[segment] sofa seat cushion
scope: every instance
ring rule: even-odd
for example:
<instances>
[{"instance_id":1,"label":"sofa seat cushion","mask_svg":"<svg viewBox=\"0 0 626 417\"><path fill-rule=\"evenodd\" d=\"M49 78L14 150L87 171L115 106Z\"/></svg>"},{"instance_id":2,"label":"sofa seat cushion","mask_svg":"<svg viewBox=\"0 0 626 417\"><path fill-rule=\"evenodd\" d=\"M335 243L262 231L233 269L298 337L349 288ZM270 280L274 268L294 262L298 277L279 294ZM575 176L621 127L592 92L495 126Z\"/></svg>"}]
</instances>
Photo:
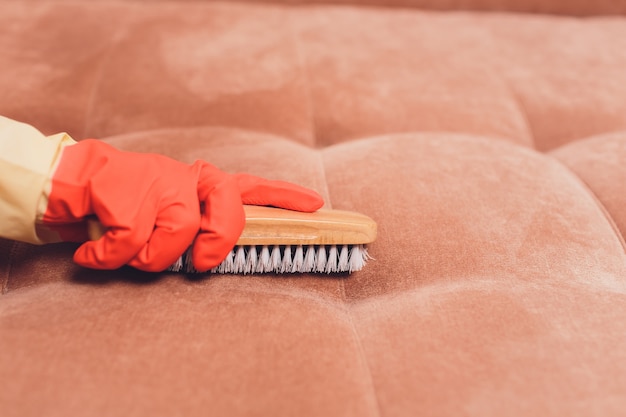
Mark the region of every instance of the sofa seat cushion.
<instances>
[{"instance_id":1,"label":"sofa seat cushion","mask_svg":"<svg viewBox=\"0 0 626 417\"><path fill-rule=\"evenodd\" d=\"M95 137L126 150L161 153L185 162L204 159L225 170L296 182L321 192L328 208L361 211L378 221L379 237L369 248L373 258L363 270L351 275L261 275L257 276L150 274L125 268L115 271L90 271L72 264L72 244L37 247L0 240L0 382L0 408L6 416L130 415L435 416L622 415L625 404L626 346L626 222L623 192L626 161L626 18L618 16L585 18L507 13L458 12L320 5L298 6L219 2L63 1L3 2L0 17L0 114L31 123L48 133L66 130L76 138Z\"/></svg>"}]
</instances>

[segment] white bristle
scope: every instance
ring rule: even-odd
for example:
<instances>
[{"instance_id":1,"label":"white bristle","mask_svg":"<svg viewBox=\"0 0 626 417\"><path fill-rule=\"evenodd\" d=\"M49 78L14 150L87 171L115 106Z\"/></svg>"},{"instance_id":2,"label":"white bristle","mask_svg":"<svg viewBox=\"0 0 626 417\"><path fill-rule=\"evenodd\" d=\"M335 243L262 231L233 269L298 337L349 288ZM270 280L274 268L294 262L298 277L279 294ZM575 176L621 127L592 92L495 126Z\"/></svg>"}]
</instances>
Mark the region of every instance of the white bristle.
<instances>
[{"instance_id":1,"label":"white bristle","mask_svg":"<svg viewBox=\"0 0 626 417\"><path fill-rule=\"evenodd\" d=\"M244 274L248 274L253 273L256 271L256 267L258 260L257 251L256 246L253 245L249 247L248 252L246 257L246 261L244 270L242 271Z\"/></svg>"},{"instance_id":2,"label":"white bristle","mask_svg":"<svg viewBox=\"0 0 626 417\"><path fill-rule=\"evenodd\" d=\"M316 257L316 253L315 246L309 244L306 248L306 255L305 255L303 268L304 272L310 272L314 270L315 266Z\"/></svg>"},{"instance_id":3,"label":"white bristle","mask_svg":"<svg viewBox=\"0 0 626 417\"><path fill-rule=\"evenodd\" d=\"M169 268L169 270L176 271L182 271L184 266L184 261L185 255L183 255L176 260L174 264L172 264Z\"/></svg>"},{"instance_id":4,"label":"white bristle","mask_svg":"<svg viewBox=\"0 0 626 417\"><path fill-rule=\"evenodd\" d=\"M240 246L236 248L236 250L234 260L234 265L233 267L237 274L244 270L246 263L246 256L245 251L243 246Z\"/></svg>"},{"instance_id":5,"label":"white bristle","mask_svg":"<svg viewBox=\"0 0 626 417\"><path fill-rule=\"evenodd\" d=\"M370 258L365 245L344 245L340 247L333 245L282 246L277 245L256 247L257 246L236 246L219 265L209 271L213 273L224 274L285 273L304 273L309 272L322 273L353 272L361 270ZM167 271L197 273L192 263L192 252L190 247Z\"/></svg>"},{"instance_id":6,"label":"white bristle","mask_svg":"<svg viewBox=\"0 0 626 417\"><path fill-rule=\"evenodd\" d=\"M185 272L190 273L194 272L195 270L192 259L192 251L191 247L190 247L185 254L184 268Z\"/></svg>"},{"instance_id":7,"label":"white bristle","mask_svg":"<svg viewBox=\"0 0 626 417\"><path fill-rule=\"evenodd\" d=\"M263 245L261 249L255 272L262 273L268 272L271 270L270 265L270 252L268 246Z\"/></svg>"},{"instance_id":8,"label":"white bristle","mask_svg":"<svg viewBox=\"0 0 626 417\"><path fill-rule=\"evenodd\" d=\"M339 257L338 270L341 271L346 271L348 270L349 262L349 252L348 247L347 245L343 245L341 249Z\"/></svg>"},{"instance_id":9,"label":"white bristle","mask_svg":"<svg viewBox=\"0 0 626 417\"><path fill-rule=\"evenodd\" d=\"M235 254L233 250L231 250L223 262L219 265L220 270L220 274L234 269L235 261L234 263Z\"/></svg>"},{"instance_id":10,"label":"white bristle","mask_svg":"<svg viewBox=\"0 0 626 417\"><path fill-rule=\"evenodd\" d=\"M326 267L324 272L329 273L337 272L337 270L338 254L336 245L332 245L329 250L328 253L328 257Z\"/></svg>"},{"instance_id":11,"label":"white bristle","mask_svg":"<svg viewBox=\"0 0 626 417\"><path fill-rule=\"evenodd\" d=\"M287 245L284 249L283 257L281 267L281 273L284 273L291 272L292 262L291 250L291 246Z\"/></svg>"},{"instance_id":12,"label":"white bristle","mask_svg":"<svg viewBox=\"0 0 626 417\"><path fill-rule=\"evenodd\" d=\"M302 268L304 264L304 253L302 245L298 245L296 248L293 259L291 272L295 273L298 272L304 272Z\"/></svg>"},{"instance_id":13,"label":"white bristle","mask_svg":"<svg viewBox=\"0 0 626 417\"><path fill-rule=\"evenodd\" d=\"M217 273L222 274L226 272L234 269L234 256L235 258L234 250L230 250L225 259L217 266L212 269L211 270L212 273Z\"/></svg>"},{"instance_id":14,"label":"white bristle","mask_svg":"<svg viewBox=\"0 0 626 417\"><path fill-rule=\"evenodd\" d=\"M366 250L363 246L359 245L354 245L350 251L349 268L349 272L360 271L363 267L369 258L369 256Z\"/></svg>"},{"instance_id":15,"label":"white bristle","mask_svg":"<svg viewBox=\"0 0 626 417\"><path fill-rule=\"evenodd\" d=\"M314 270L319 272L323 272L326 268L327 256L326 248L324 246L320 246L317 251L316 262L315 269Z\"/></svg>"},{"instance_id":16,"label":"white bristle","mask_svg":"<svg viewBox=\"0 0 626 417\"><path fill-rule=\"evenodd\" d=\"M272 250L270 260L270 268L267 272L271 272L275 271L276 272L281 271L282 259L282 257L280 252L280 248L278 245L274 245Z\"/></svg>"}]
</instances>

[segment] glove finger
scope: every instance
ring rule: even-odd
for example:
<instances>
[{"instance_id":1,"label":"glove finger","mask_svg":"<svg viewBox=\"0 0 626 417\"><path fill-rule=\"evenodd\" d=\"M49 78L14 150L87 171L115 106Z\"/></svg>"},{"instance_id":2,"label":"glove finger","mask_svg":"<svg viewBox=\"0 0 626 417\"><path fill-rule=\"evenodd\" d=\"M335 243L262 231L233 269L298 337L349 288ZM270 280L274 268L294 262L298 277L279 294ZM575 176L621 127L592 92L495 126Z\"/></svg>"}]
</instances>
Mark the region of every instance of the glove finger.
<instances>
[{"instance_id":1,"label":"glove finger","mask_svg":"<svg viewBox=\"0 0 626 417\"><path fill-rule=\"evenodd\" d=\"M110 228L101 238L95 241L90 241L85 243L78 248L74 254L74 261L78 264L85 267L96 269L116 269L128 263L137 253L150 237L150 232L138 233L136 229L131 230L127 228Z\"/></svg>"},{"instance_id":2,"label":"glove finger","mask_svg":"<svg viewBox=\"0 0 626 417\"><path fill-rule=\"evenodd\" d=\"M312 212L317 210L323 206L324 202L322 197L316 192L310 189L287 182L274 180L270 180L243 173L235 175L236 180L239 187L243 204L271 206L305 212Z\"/></svg>"},{"instance_id":3,"label":"glove finger","mask_svg":"<svg viewBox=\"0 0 626 417\"><path fill-rule=\"evenodd\" d=\"M213 186L211 192L203 197L204 207L200 224L200 231L194 242L192 253L193 266L199 271L205 271L218 265L235 245L245 225L245 215L238 187L233 177L227 177L221 182Z\"/></svg>"},{"instance_id":4,"label":"glove finger","mask_svg":"<svg viewBox=\"0 0 626 417\"><path fill-rule=\"evenodd\" d=\"M113 220L109 212L95 213L106 230L104 234L97 240L86 242L77 249L74 254L74 261L81 266L96 269L116 269L126 264L134 257L150 238L156 221L156 210L154 204L144 203L134 215L128 215L123 221L119 219Z\"/></svg>"},{"instance_id":5,"label":"glove finger","mask_svg":"<svg viewBox=\"0 0 626 417\"><path fill-rule=\"evenodd\" d=\"M147 242L127 264L141 270L152 272L162 271L173 264L192 244L198 232L200 224L200 210L198 206L190 207L179 205L171 205L158 214L156 226Z\"/></svg>"}]
</instances>

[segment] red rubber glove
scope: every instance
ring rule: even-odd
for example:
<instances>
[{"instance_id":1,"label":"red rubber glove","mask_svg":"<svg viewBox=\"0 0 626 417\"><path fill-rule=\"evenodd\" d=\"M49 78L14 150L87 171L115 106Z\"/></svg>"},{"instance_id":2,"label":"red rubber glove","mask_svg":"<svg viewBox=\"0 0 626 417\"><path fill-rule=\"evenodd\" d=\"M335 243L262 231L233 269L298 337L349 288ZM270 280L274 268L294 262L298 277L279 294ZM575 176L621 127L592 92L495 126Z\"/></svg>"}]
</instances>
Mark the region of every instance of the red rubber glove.
<instances>
[{"instance_id":1,"label":"red rubber glove","mask_svg":"<svg viewBox=\"0 0 626 417\"><path fill-rule=\"evenodd\" d=\"M161 271L171 265L193 243L193 266L200 271L205 271L219 264L233 247L242 232L245 222L243 204L266 205L307 212L315 211L323 205L323 200L316 192L287 182L268 180L245 174L228 174L203 161L188 165L161 155L124 152L98 140L85 140L64 149L52 180L52 186L43 220L45 225L56 230L66 229L66 240L85 235L79 232L87 216L95 215L108 230L100 239L83 243L74 254L74 261L83 266L98 269L114 269L126 264L145 271ZM78 225L72 233L72 224Z\"/></svg>"}]
</instances>

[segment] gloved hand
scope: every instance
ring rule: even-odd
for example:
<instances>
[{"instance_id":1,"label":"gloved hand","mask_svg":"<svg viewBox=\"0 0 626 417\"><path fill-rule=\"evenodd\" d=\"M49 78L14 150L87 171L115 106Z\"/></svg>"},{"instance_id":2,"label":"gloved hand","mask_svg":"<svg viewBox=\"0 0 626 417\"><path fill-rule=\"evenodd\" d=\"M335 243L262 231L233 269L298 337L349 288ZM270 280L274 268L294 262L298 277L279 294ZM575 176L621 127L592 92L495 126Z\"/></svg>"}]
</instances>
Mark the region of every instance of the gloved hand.
<instances>
[{"instance_id":1,"label":"gloved hand","mask_svg":"<svg viewBox=\"0 0 626 417\"><path fill-rule=\"evenodd\" d=\"M66 231L64 240L84 240L84 219L94 214L108 230L100 239L83 243L74 254L75 263L97 269L114 269L126 264L145 271L160 271L166 269L193 243L193 264L198 271L205 271L219 264L233 247L242 232L245 222L243 204L266 205L307 212L315 211L323 205L323 200L316 192L287 182L272 181L246 174L228 174L203 161L188 165L161 155L120 151L102 141L89 139L64 148L54 175L43 222L49 228Z\"/></svg>"}]
</instances>

